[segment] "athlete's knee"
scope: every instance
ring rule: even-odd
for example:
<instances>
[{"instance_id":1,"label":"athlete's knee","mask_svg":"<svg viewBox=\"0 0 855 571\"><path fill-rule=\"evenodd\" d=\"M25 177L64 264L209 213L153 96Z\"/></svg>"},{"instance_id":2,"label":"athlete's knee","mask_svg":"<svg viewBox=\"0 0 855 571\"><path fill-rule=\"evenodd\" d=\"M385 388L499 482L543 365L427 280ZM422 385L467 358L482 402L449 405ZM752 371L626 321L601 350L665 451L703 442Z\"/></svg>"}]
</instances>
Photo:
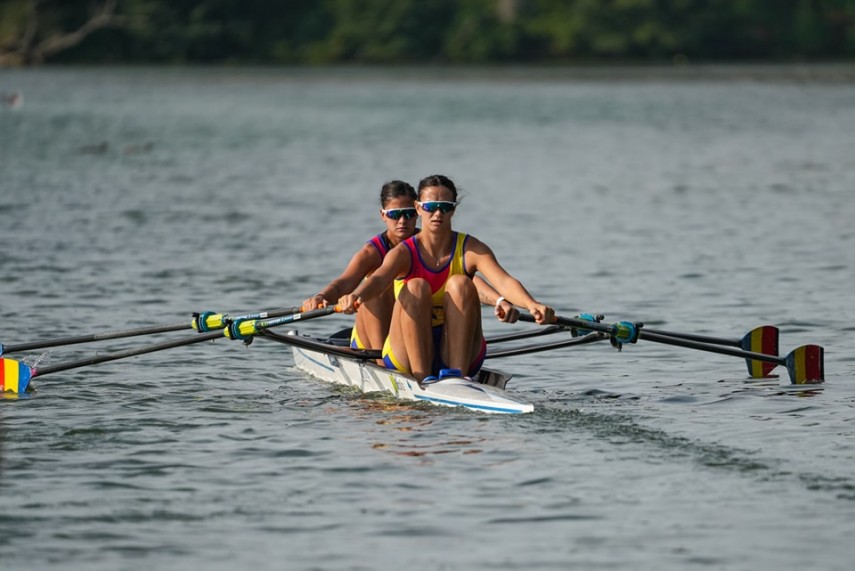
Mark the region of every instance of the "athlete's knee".
<instances>
[{"instance_id":1,"label":"athlete's knee","mask_svg":"<svg viewBox=\"0 0 855 571\"><path fill-rule=\"evenodd\" d=\"M478 295L477 290L472 280L465 276L461 275L454 275L449 278L445 287L446 294L454 298L459 298L467 300L476 299Z\"/></svg>"},{"instance_id":2,"label":"athlete's knee","mask_svg":"<svg viewBox=\"0 0 855 571\"><path fill-rule=\"evenodd\" d=\"M399 300L402 295L418 300L430 300L432 294L430 284L425 279L419 278L415 278L406 282L403 289L399 295Z\"/></svg>"}]
</instances>

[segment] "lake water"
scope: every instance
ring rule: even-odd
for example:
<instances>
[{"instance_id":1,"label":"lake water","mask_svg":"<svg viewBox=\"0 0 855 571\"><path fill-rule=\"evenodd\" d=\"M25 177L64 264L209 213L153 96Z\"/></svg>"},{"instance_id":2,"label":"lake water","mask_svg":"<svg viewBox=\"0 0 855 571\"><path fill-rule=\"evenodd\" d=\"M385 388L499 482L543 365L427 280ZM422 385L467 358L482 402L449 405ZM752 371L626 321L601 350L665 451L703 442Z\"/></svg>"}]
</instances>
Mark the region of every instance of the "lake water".
<instances>
[{"instance_id":1,"label":"lake water","mask_svg":"<svg viewBox=\"0 0 855 571\"><path fill-rule=\"evenodd\" d=\"M18 109L0 108L0 342L9 343L182 321L194 311L244 312L297 305L339 272L359 245L381 229L376 198L383 181L445 173L457 182L464 193L454 226L482 238L537 297L568 317L585 310L672 330L738 337L761 323L780 326L782 353L809 342L826 347L826 382L822 387L793 389L785 379L749 380L741 359L641 341L619 353L605 344L519 356L491 363L515 374L511 393L536 405L533 415L501 417L407 406L330 387L295 371L288 349L260 339L248 347L225 339L40 377L35 397L0 400L0 559L4 570L269 569L851 569L855 516L855 374L852 278L855 265L855 72L848 67L782 68L528 70L54 69L0 71L0 91L21 90L25 101ZM172 334L8 356L29 363L50 364L187 334ZM327 333L349 323L335 316L304 323L301 332ZM484 311L488 336L532 327L498 324Z\"/></svg>"}]
</instances>

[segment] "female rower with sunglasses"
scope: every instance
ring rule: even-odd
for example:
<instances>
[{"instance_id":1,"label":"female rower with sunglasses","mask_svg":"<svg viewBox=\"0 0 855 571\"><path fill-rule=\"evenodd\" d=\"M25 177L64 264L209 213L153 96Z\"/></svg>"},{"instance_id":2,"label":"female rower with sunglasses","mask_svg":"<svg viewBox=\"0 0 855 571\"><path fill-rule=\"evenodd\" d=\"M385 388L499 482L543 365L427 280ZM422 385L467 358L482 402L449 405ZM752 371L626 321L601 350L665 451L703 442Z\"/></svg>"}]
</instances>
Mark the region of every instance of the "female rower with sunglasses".
<instances>
[{"instance_id":1,"label":"female rower with sunglasses","mask_svg":"<svg viewBox=\"0 0 855 571\"><path fill-rule=\"evenodd\" d=\"M381 219L387 227L385 231L373 237L355 253L343 272L315 295L302 303L302 310L310 310L327 306L342 296L353 291L362 280L377 270L390 250L419 231L417 227L416 192L410 184L400 180L393 180L384 184L380 191ZM373 299L366 302L357 315L351 337L351 346L355 348L381 348L388 334L394 300L393 290L389 288ZM512 322L517 320L519 313L510 303L504 300L485 282L479 279L477 285L479 297L483 303L495 306L495 313L500 320Z\"/></svg>"},{"instance_id":2,"label":"female rower with sunglasses","mask_svg":"<svg viewBox=\"0 0 855 571\"><path fill-rule=\"evenodd\" d=\"M451 222L458 203L457 189L450 179L442 175L431 175L419 183L419 199L415 204L422 222L421 232L408 238L388 253L380 267L350 293L342 296L337 303L345 312L352 313L389 290L393 283L396 297L388 336L383 347L383 359L386 367L408 373L417 379L433 380L441 369L459 369L463 374L474 378L480 370L486 353L486 345L482 332L479 293L472 280L477 272L482 274L504 299L527 309L539 324L551 323L555 310L535 300L522 284L502 267L489 247L475 237L453 231Z\"/></svg>"}]
</instances>

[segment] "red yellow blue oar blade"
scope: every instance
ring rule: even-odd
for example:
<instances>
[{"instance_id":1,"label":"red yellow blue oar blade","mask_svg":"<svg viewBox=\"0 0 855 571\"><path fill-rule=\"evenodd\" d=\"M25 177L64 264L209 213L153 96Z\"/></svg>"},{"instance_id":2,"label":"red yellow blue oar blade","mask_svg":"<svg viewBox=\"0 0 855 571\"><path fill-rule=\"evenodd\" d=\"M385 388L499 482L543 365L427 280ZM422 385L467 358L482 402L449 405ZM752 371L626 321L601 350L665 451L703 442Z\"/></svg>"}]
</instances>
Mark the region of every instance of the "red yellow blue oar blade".
<instances>
[{"instance_id":1,"label":"red yellow blue oar blade","mask_svg":"<svg viewBox=\"0 0 855 571\"><path fill-rule=\"evenodd\" d=\"M10 359L0 358L0 393L4 393L9 392L19 394L27 392L30 380L34 375L34 370L22 363Z\"/></svg>"},{"instance_id":2,"label":"red yellow blue oar blade","mask_svg":"<svg viewBox=\"0 0 855 571\"><path fill-rule=\"evenodd\" d=\"M754 329L743 337L740 343L741 348L746 351L763 354L777 356L779 355L779 332L778 328L770 325L766 325ZM749 375L753 378L764 378L770 376L771 371L777 366L775 363L770 362L746 359Z\"/></svg>"},{"instance_id":3,"label":"red yellow blue oar blade","mask_svg":"<svg viewBox=\"0 0 855 571\"><path fill-rule=\"evenodd\" d=\"M786 364L790 379L793 384L818 384L824 382L824 351L823 347L816 345L805 345L795 349L786 356Z\"/></svg>"}]
</instances>

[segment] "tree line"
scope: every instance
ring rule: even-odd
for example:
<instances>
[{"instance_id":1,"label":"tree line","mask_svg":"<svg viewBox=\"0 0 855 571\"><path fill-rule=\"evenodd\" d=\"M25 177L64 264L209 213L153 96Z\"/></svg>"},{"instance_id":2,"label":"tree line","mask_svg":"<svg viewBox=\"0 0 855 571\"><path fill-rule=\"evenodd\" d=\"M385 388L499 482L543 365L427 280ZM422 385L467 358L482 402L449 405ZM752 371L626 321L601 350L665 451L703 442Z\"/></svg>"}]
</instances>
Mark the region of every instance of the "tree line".
<instances>
[{"instance_id":1,"label":"tree line","mask_svg":"<svg viewBox=\"0 0 855 571\"><path fill-rule=\"evenodd\" d=\"M834 60L855 58L855 0L274 0L0 0L0 65L34 65L45 63L157 63L325 65L335 64L461 64L703 61L753 61Z\"/></svg>"}]
</instances>

